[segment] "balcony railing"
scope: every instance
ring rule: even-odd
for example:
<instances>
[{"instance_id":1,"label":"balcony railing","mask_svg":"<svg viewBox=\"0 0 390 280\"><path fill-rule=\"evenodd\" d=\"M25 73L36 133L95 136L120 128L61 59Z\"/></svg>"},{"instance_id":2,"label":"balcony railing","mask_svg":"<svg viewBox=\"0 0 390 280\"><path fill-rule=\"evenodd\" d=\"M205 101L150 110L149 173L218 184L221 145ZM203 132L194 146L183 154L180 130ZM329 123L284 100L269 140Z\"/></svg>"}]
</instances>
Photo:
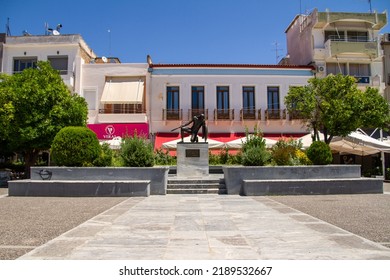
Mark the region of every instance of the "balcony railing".
<instances>
[{"instance_id":1,"label":"balcony railing","mask_svg":"<svg viewBox=\"0 0 390 280\"><path fill-rule=\"evenodd\" d=\"M289 119L290 121L295 120L299 120L303 119L303 117L300 111L298 110L294 110L290 112L289 115Z\"/></svg>"},{"instance_id":2,"label":"balcony railing","mask_svg":"<svg viewBox=\"0 0 390 280\"><path fill-rule=\"evenodd\" d=\"M182 109L163 109L162 114L162 119L165 120L182 120Z\"/></svg>"},{"instance_id":3,"label":"balcony railing","mask_svg":"<svg viewBox=\"0 0 390 280\"><path fill-rule=\"evenodd\" d=\"M195 116L202 114L204 114L206 120L208 120L208 109L188 109L188 116L189 120L193 118Z\"/></svg>"},{"instance_id":4,"label":"balcony railing","mask_svg":"<svg viewBox=\"0 0 390 280\"><path fill-rule=\"evenodd\" d=\"M325 58L333 57L337 55L352 53L368 56L371 58L378 58L378 42L372 41L348 41L342 40L338 41L328 40L325 44Z\"/></svg>"},{"instance_id":5,"label":"balcony railing","mask_svg":"<svg viewBox=\"0 0 390 280\"><path fill-rule=\"evenodd\" d=\"M214 120L234 120L234 109L214 109Z\"/></svg>"},{"instance_id":6,"label":"balcony railing","mask_svg":"<svg viewBox=\"0 0 390 280\"><path fill-rule=\"evenodd\" d=\"M265 120L275 120L286 119L286 109L266 109L265 112Z\"/></svg>"},{"instance_id":7,"label":"balcony railing","mask_svg":"<svg viewBox=\"0 0 390 280\"><path fill-rule=\"evenodd\" d=\"M99 114L137 114L144 113L146 112L142 105L143 104L128 104L125 106L111 106L113 107L105 106L107 107L103 109L99 109Z\"/></svg>"},{"instance_id":8,"label":"balcony railing","mask_svg":"<svg viewBox=\"0 0 390 280\"><path fill-rule=\"evenodd\" d=\"M260 118L261 120L261 110L257 110L259 111L258 113L256 109L253 108L253 109L244 108L240 110L240 120L256 120Z\"/></svg>"}]
</instances>

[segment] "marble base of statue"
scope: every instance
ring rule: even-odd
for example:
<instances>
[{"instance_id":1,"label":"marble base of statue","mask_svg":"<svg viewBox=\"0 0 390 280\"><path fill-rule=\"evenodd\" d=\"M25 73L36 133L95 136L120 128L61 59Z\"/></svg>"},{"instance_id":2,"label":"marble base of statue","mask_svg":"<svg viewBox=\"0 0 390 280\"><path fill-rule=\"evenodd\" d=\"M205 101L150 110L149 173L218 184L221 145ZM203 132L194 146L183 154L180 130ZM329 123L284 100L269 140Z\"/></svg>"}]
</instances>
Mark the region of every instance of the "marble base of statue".
<instances>
[{"instance_id":1,"label":"marble base of statue","mask_svg":"<svg viewBox=\"0 0 390 280\"><path fill-rule=\"evenodd\" d=\"M195 143L187 142L179 142L177 145L177 177L203 177L209 175L209 146L207 142L201 142Z\"/></svg>"}]
</instances>

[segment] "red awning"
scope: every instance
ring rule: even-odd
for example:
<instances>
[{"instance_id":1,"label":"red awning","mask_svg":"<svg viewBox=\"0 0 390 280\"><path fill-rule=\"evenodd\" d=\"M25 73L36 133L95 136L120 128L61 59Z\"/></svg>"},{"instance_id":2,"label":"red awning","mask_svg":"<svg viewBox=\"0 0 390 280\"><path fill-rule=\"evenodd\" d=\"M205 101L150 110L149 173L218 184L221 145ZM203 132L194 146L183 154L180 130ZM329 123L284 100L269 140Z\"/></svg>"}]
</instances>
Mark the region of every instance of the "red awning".
<instances>
[{"instance_id":1,"label":"red awning","mask_svg":"<svg viewBox=\"0 0 390 280\"><path fill-rule=\"evenodd\" d=\"M109 140L115 137L124 137L127 135L131 136L135 134L142 136L149 137L149 127L148 123L127 123L113 124L105 123L103 124L88 124L88 128L95 132L99 140Z\"/></svg>"}]
</instances>

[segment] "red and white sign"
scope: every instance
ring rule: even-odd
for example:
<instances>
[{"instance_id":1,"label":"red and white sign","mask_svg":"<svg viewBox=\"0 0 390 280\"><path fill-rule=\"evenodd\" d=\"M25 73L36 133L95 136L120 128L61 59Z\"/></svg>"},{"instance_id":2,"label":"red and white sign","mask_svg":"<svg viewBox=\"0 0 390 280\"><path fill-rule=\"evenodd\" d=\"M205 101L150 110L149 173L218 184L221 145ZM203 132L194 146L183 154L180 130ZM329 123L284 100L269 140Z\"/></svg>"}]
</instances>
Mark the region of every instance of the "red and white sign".
<instances>
[{"instance_id":1,"label":"red and white sign","mask_svg":"<svg viewBox=\"0 0 390 280\"><path fill-rule=\"evenodd\" d=\"M149 125L146 123L132 123L130 124L88 124L88 128L95 132L99 140L109 140L115 137L121 137L132 136L136 133L138 135L148 137L149 133Z\"/></svg>"}]
</instances>

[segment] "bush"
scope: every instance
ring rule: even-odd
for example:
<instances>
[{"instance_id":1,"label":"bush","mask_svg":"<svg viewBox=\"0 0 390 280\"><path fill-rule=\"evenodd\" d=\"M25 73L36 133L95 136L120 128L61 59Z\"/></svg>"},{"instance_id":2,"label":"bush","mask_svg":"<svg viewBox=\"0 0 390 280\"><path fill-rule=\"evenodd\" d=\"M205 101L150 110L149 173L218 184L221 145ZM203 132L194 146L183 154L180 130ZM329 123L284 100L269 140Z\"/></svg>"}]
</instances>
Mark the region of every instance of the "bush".
<instances>
[{"instance_id":1,"label":"bush","mask_svg":"<svg viewBox=\"0 0 390 280\"><path fill-rule=\"evenodd\" d=\"M323 165L330 164L333 160L333 158L332 153L330 148L325 142L319 141L314 141L310 146L307 151L307 155L311 162L316 165Z\"/></svg>"},{"instance_id":2,"label":"bush","mask_svg":"<svg viewBox=\"0 0 390 280\"><path fill-rule=\"evenodd\" d=\"M91 166L93 163L99 156L101 152L101 148L99 142L95 133L86 127L65 127L59 131L52 142L51 153L52 159L54 163L60 166Z\"/></svg>"},{"instance_id":3,"label":"bush","mask_svg":"<svg viewBox=\"0 0 390 280\"><path fill-rule=\"evenodd\" d=\"M121 157L123 161L124 166L131 167L150 167L154 165L154 153L152 144L146 139L135 134L133 137L127 137L123 138L121 146Z\"/></svg>"},{"instance_id":4,"label":"bush","mask_svg":"<svg viewBox=\"0 0 390 280\"><path fill-rule=\"evenodd\" d=\"M176 158L170 155L167 151L165 152L161 149L159 149L155 151L155 164L158 165L176 165Z\"/></svg>"},{"instance_id":5,"label":"bush","mask_svg":"<svg viewBox=\"0 0 390 280\"><path fill-rule=\"evenodd\" d=\"M242 164L245 166L264 166L270 160L271 156L271 155L266 149L262 149L258 147L251 147L247 149L246 150L246 151L242 153Z\"/></svg>"},{"instance_id":6,"label":"bush","mask_svg":"<svg viewBox=\"0 0 390 280\"><path fill-rule=\"evenodd\" d=\"M93 165L96 166L104 167L105 166L112 166L113 156L113 152L110 147L108 143L103 143L101 146L101 150L100 154L98 158L94 160Z\"/></svg>"},{"instance_id":7,"label":"bush","mask_svg":"<svg viewBox=\"0 0 390 280\"><path fill-rule=\"evenodd\" d=\"M295 158L296 152L296 151L300 150L302 146L301 142L298 142L292 139L280 139L272 148L272 159L275 165L296 165L297 161Z\"/></svg>"},{"instance_id":8,"label":"bush","mask_svg":"<svg viewBox=\"0 0 390 280\"><path fill-rule=\"evenodd\" d=\"M248 134L247 132L246 138L246 142L242 144L241 155L241 163L245 166L262 166L266 164L271 158L271 154L267 150L265 141L262 136L261 132L255 130L255 134Z\"/></svg>"}]
</instances>

